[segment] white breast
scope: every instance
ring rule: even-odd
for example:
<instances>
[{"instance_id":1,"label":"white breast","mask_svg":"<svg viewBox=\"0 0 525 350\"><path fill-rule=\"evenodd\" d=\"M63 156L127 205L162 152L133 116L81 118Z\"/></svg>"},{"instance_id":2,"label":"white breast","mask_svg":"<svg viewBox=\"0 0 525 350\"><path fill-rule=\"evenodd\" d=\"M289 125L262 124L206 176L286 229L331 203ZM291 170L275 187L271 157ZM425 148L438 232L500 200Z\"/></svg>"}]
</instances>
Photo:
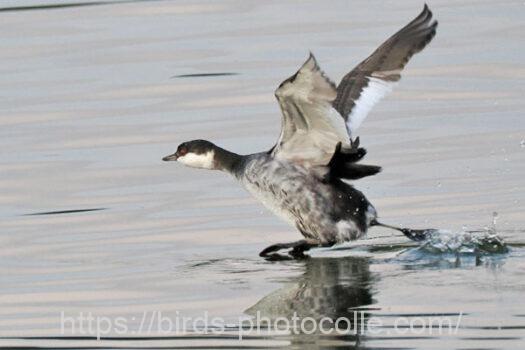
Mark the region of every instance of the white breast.
<instances>
[{"instance_id":1,"label":"white breast","mask_svg":"<svg viewBox=\"0 0 525 350\"><path fill-rule=\"evenodd\" d=\"M258 200L268 209L273 213L287 222L291 225L295 227L296 219L289 211L282 208L281 204L270 192L261 190L260 188L249 182L245 182L244 187Z\"/></svg>"},{"instance_id":2,"label":"white breast","mask_svg":"<svg viewBox=\"0 0 525 350\"><path fill-rule=\"evenodd\" d=\"M289 171L283 169L283 163L273 160L272 161L258 160L247 166L244 176L240 179L243 187L273 213L286 221L295 227L297 218L293 216L289 209L284 202L286 198L285 193L292 193L297 194L297 188L293 188L288 185L292 184L297 186L297 184L286 179L286 176L282 177L282 173L289 175ZM279 175L279 170L283 171Z\"/></svg>"}]
</instances>

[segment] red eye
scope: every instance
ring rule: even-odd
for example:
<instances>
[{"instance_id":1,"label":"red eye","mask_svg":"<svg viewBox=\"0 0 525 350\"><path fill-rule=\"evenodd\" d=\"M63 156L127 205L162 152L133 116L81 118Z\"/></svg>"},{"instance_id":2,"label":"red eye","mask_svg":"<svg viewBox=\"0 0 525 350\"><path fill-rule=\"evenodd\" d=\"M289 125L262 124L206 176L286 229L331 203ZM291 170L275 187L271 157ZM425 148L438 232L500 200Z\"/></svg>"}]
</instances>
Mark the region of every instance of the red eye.
<instances>
[{"instance_id":1,"label":"red eye","mask_svg":"<svg viewBox=\"0 0 525 350\"><path fill-rule=\"evenodd\" d=\"M178 151L177 153L181 156L185 155L186 153L187 155L188 149L185 147L181 147Z\"/></svg>"}]
</instances>

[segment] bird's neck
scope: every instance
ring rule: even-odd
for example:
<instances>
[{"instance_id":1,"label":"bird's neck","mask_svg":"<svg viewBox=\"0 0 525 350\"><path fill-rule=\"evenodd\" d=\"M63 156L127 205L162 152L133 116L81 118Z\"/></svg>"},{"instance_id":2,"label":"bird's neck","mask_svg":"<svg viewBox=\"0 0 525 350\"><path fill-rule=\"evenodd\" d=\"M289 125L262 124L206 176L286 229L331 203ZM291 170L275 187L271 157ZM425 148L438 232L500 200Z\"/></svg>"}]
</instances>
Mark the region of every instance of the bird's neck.
<instances>
[{"instance_id":1,"label":"bird's neck","mask_svg":"<svg viewBox=\"0 0 525 350\"><path fill-rule=\"evenodd\" d=\"M230 173L234 175L237 173L239 167L242 162L243 158L241 155L231 152L220 147L216 146L214 150L214 159L215 165L217 170L221 170Z\"/></svg>"}]
</instances>

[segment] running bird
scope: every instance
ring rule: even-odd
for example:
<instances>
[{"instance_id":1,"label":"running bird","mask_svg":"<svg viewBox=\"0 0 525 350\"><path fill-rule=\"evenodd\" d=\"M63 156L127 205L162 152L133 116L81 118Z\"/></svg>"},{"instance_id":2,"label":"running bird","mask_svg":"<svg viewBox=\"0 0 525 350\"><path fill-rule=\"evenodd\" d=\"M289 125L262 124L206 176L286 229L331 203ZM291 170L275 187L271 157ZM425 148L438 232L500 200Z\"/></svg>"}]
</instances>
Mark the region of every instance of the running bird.
<instances>
[{"instance_id":1,"label":"running bird","mask_svg":"<svg viewBox=\"0 0 525 350\"><path fill-rule=\"evenodd\" d=\"M411 57L423 49L432 39L436 33L437 21L432 21L432 14L426 4L423 11L412 21L386 41L367 58L345 76L337 87L323 72L312 54L295 74L281 83L274 93L282 110L282 129L277 143L269 151L247 155L239 155L219 147L208 141L198 140L181 143L174 154L164 157L164 161L177 161L191 167L220 170L230 173L251 193L273 212L286 220L300 231L304 239L291 243L275 244L263 250L259 256L270 257L278 250L287 249L292 257L303 257L305 251L313 247L330 246L362 237L370 226L379 225L399 230L413 240L425 239L425 230L415 230L399 228L378 223L376 211L363 194L343 180L354 180L379 173L381 167L359 163L366 153L364 148L359 147L359 138L354 138L356 131L374 105L391 90L393 86L400 78L400 73Z\"/></svg>"}]
</instances>

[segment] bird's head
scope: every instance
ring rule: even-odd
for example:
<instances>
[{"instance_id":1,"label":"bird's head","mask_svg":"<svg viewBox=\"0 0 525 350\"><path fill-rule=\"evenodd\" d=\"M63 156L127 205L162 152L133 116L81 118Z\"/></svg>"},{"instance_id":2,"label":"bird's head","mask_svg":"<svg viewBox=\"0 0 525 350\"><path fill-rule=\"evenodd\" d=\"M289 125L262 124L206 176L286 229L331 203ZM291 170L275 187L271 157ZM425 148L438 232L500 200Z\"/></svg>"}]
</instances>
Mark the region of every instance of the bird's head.
<instances>
[{"instance_id":1,"label":"bird's head","mask_svg":"<svg viewBox=\"0 0 525 350\"><path fill-rule=\"evenodd\" d=\"M185 142L179 145L176 152L163 158L162 161L177 161L189 167L209 169L217 169L217 165L215 159L215 150L218 148L212 143L205 140L194 140Z\"/></svg>"}]
</instances>

